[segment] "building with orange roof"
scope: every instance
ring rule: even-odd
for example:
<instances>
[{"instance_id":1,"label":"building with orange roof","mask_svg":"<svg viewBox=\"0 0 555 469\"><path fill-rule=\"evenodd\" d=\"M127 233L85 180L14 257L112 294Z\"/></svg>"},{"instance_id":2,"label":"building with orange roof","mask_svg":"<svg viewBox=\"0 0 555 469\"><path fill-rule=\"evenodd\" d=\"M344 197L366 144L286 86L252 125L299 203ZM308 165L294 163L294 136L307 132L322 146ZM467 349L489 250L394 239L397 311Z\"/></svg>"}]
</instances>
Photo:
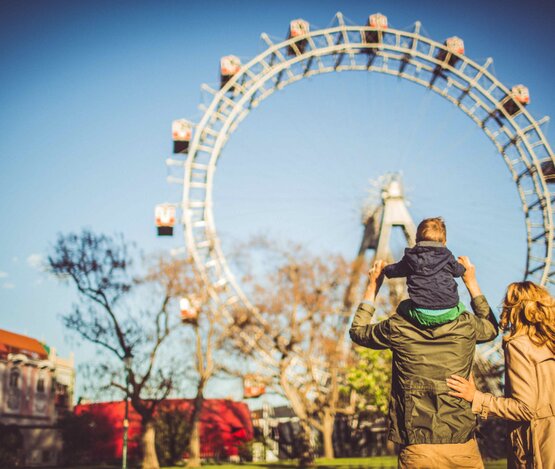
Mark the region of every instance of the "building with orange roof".
<instances>
[{"instance_id":1,"label":"building with orange roof","mask_svg":"<svg viewBox=\"0 0 555 469\"><path fill-rule=\"evenodd\" d=\"M73 392L75 375L73 356L66 359L57 356L55 348L51 348L34 338L0 329L0 431L13 433L19 443L13 450L22 465L29 467L52 466L58 462L61 451L62 443L57 424L60 416L72 409Z\"/></svg>"},{"instance_id":2,"label":"building with orange roof","mask_svg":"<svg viewBox=\"0 0 555 469\"><path fill-rule=\"evenodd\" d=\"M44 345L37 340L33 338L8 331L0 329L0 352L16 354L23 354L29 358L40 359L46 359L48 356L48 352Z\"/></svg>"}]
</instances>

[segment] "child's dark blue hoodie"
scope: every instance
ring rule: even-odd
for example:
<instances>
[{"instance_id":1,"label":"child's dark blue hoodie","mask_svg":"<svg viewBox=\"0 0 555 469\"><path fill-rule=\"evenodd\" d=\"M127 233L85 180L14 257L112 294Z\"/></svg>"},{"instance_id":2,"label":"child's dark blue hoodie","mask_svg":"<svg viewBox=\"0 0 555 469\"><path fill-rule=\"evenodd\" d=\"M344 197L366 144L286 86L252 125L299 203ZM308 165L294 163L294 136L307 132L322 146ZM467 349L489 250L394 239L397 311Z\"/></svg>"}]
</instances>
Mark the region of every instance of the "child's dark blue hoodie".
<instances>
[{"instance_id":1,"label":"child's dark blue hoodie","mask_svg":"<svg viewBox=\"0 0 555 469\"><path fill-rule=\"evenodd\" d=\"M416 308L437 310L454 308L459 304L459 297L455 277L461 277L465 271L463 265L457 262L450 250L443 243L432 241L420 241L415 247L406 249L403 257L398 263L385 266L384 273L389 278L406 277L409 296Z\"/></svg>"}]
</instances>

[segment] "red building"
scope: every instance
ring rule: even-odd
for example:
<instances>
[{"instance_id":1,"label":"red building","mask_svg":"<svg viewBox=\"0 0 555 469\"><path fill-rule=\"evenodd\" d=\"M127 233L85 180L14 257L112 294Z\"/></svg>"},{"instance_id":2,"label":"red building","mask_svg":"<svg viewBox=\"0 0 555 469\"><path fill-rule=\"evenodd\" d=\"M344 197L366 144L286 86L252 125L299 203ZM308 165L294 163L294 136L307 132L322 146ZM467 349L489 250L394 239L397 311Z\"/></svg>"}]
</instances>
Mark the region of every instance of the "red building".
<instances>
[{"instance_id":1,"label":"red building","mask_svg":"<svg viewBox=\"0 0 555 469\"><path fill-rule=\"evenodd\" d=\"M217 458L226 459L231 456L238 455L240 445L253 438L253 428L249 410L246 404L225 399L209 399L204 401L201 413L201 457L206 458ZM106 461L120 459L122 452L123 430L123 422L125 402L112 402L89 404L80 404L75 407L75 414L80 415L88 413L95 424L96 429L102 434L102 438L94 443L96 447L91 449L94 454L101 454ZM139 458L141 427L140 417L130 405L129 410L129 458ZM193 401L186 399L168 399L162 403L160 409L169 410L178 409L186 412L191 410Z\"/></svg>"}]
</instances>

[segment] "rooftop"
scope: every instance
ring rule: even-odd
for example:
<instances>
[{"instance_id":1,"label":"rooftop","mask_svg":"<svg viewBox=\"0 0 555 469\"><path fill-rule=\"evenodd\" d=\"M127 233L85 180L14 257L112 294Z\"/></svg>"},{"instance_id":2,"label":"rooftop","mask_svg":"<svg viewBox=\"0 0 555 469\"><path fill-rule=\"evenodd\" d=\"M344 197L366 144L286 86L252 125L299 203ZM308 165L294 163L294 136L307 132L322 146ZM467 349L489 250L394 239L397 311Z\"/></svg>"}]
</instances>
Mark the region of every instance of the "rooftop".
<instances>
[{"instance_id":1,"label":"rooftop","mask_svg":"<svg viewBox=\"0 0 555 469\"><path fill-rule=\"evenodd\" d=\"M0 354L17 353L23 354L31 358L45 359L48 358L48 353L44 345L37 340L33 338L8 331L0 329Z\"/></svg>"}]
</instances>

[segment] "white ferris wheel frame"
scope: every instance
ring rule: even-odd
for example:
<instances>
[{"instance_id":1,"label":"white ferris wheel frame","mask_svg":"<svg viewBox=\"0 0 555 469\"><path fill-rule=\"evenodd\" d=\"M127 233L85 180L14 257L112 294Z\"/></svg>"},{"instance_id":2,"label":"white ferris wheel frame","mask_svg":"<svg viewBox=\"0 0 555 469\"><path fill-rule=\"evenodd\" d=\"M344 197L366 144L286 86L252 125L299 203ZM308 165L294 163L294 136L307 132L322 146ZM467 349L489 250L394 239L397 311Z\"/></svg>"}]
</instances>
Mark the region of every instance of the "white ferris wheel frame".
<instances>
[{"instance_id":1,"label":"white ferris wheel frame","mask_svg":"<svg viewBox=\"0 0 555 469\"><path fill-rule=\"evenodd\" d=\"M184 184L181 206L186 246L218 307L229 320L233 319L230 310L236 304L245 307L262 320L234 277L223 254L214 219L212 193L217 162L226 142L242 120L268 96L294 82L323 73L346 71L373 71L400 77L429 88L458 107L482 129L502 156L516 184L525 217L527 240L527 256L524 278L532 279L543 285L555 285L555 272L552 268L554 242L553 207L554 199L541 168L542 163L555 163L555 158L541 127L549 118L535 120L521 104L516 114L510 115L503 106L511 92L487 69L493 61L490 57L482 66L463 55L449 52L445 45L420 34L421 22L416 22L413 31L384 29L346 24L341 13L336 13L337 26L312 31L307 34L274 44L266 33L260 35L269 47L247 63L218 91L204 84L201 88L213 96L194 132L186 159L170 158L167 165L185 168L182 177L169 177L170 182ZM371 43L365 42L368 32L379 40ZM459 59L451 66L451 56ZM443 54L444 59L438 58L438 53Z\"/></svg>"}]
</instances>

